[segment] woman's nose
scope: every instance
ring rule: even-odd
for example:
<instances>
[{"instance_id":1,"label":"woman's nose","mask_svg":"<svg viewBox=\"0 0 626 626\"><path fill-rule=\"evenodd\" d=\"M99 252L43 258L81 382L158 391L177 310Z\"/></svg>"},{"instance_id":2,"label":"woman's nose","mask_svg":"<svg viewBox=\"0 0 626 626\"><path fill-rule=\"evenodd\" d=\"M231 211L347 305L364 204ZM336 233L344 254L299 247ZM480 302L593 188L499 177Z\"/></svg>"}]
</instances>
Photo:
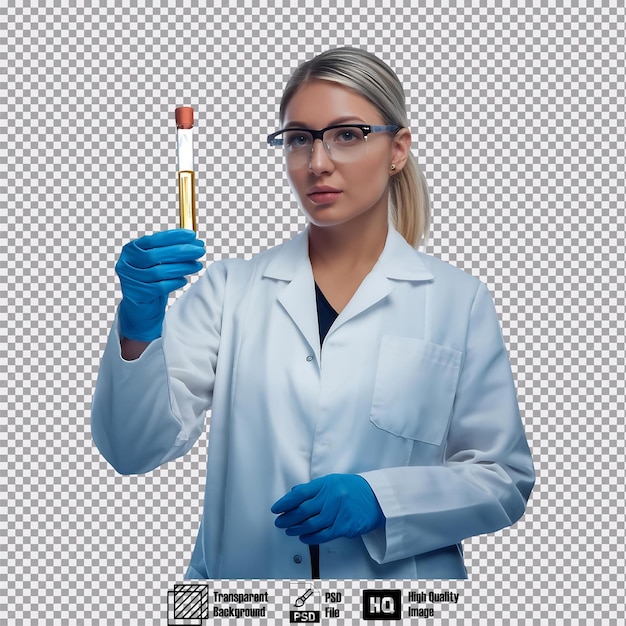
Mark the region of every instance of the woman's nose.
<instances>
[{"instance_id":1,"label":"woman's nose","mask_svg":"<svg viewBox=\"0 0 626 626\"><path fill-rule=\"evenodd\" d=\"M313 143L310 156L309 169L314 173L318 175L321 173L329 171L333 169L334 165L332 160L329 156L325 146L321 139L316 139Z\"/></svg>"}]
</instances>

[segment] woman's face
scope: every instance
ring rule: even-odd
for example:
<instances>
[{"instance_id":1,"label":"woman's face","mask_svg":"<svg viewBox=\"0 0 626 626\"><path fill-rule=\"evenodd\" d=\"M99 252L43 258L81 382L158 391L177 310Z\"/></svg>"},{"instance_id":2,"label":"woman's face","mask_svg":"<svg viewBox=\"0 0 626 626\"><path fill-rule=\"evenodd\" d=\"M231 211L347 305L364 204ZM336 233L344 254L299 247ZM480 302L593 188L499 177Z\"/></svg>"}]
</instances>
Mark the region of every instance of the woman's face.
<instances>
[{"instance_id":1,"label":"woman's face","mask_svg":"<svg viewBox=\"0 0 626 626\"><path fill-rule=\"evenodd\" d=\"M287 156L286 164L289 181L303 211L311 223L322 228L345 223L372 211L387 216L390 175L399 173L406 161L411 143L409 130L405 128L397 133L372 133L367 137L366 148L357 160L336 162L328 155L321 141L314 141L310 158L304 162L295 162ZM358 124L381 125L385 123L377 109L370 102L347 88L327 80L314 80L301 87L291 99L286 109L282 127L295 127L320 129L336 124ZM338 193L326 194L315 194L315 187L332 187ZM395 170L389 169L393 162L396 166Z\"/></svg>"}]
</instances>

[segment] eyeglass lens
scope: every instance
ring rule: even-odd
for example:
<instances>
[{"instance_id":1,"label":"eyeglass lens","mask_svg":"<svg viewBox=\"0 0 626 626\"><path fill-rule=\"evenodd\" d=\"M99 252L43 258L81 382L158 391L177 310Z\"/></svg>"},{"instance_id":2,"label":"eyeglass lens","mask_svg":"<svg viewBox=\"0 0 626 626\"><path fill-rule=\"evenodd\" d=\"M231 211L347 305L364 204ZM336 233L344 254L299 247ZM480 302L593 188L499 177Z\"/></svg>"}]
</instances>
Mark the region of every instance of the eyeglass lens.
<instances>
[{"instance_id":1,"label":"eyeglass lens","mask_svg":"<svg viewBox=\"0 0 626 626\"><path fill-rule=\"evenodd\" d=\"M340 128L332 128L325 131L323 138L323 143L326 150L331 159L343 162L356 160L361 157L366 145L366 140L362 129L355 127L344 127ZM283 145L287 158L293 162L301 162L308 161L312 153L314 140L310 132L299 130L288 130L283 135Z\"/></svg>"}]
</instances>

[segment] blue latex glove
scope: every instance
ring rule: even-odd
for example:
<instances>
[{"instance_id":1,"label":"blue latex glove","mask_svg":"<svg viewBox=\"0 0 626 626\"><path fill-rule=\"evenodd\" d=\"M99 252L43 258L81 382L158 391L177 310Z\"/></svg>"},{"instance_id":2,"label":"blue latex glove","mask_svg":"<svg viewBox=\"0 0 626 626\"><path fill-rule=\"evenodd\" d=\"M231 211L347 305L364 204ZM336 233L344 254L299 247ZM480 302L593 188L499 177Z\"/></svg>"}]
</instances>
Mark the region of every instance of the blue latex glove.
<instances>
[{"instance_id":1,"label":"blue latex glove","mask_svg":"<svg viewBox=\"0 0 626 626\"><path fill-rule=\"evenodd\" d=\"M197 272L202 268L202 264L194 260L205 254L204 243L197 239L194 231L185 229L173 229L146 236L127 243L123 248L115 268L120 280L123 297L119 307L118 315L121 336L130 339L149 342L161 336L163 322L169 293L184 286L187 282L186 275Z\"/></svg>"},{"instance_id":2,"label":"blue latex glove","mask_svg":"<svg viewBox=\"0 0 626 626\"><path fill-rule=\"evenodd\" d=\"M320 544L341 537L353 538L358 537L384 525L386 520L378 502L368 482L361 476L350 474L331 474L295 487L272 506L271 511L276 514L281 513L274 523L277 527L286 529L286 535L299 537L304 544Z\"/></svg>"}]
</instances>

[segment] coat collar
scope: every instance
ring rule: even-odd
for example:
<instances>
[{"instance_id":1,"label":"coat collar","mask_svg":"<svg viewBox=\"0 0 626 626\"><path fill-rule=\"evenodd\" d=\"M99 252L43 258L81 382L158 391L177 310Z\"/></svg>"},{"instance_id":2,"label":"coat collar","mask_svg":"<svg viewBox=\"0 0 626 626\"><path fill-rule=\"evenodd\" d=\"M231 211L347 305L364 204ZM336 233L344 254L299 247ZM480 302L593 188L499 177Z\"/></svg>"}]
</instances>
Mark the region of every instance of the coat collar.
<instances>
[{"instance_id":1,"label":"coat collar","mask_svg":"<svg viewBox=\"0 0 626 626\"><path fill-rule=\"evenodd\" d=\"M267 252L271 255L262 276L289 282L278 294L278 300L298 327L309 344L319 363L321 362L321 352L313 274L308 253L308 225L302 232L282 245ZM427 269L419 255L390 224L385 246L377 262L369 274L365 278L349 303L341 312L329 330L328 336L350 320L376 304L394 290L396 280L421 281L428 281L434 278L433 274Z\"/></svg>"},{"instance_id":2,"label":"coat collar","mask_svg":"<svg viewBox=\"0 0 626 626\"><path fill-rule=\"evenodd\" d=\"M414 281L424 281L431 280L435 277L427 268L415 249L411 247L390 222L385 246L379 258L372 271L380 272L384 276L391 279ZM309 225L305 229L293 238L277 248L273 257L269 262L263 275L272 278L289 281L293 279L306 263L310 264L308 250L308 241Z\"/></svg>"}]
</instances>

